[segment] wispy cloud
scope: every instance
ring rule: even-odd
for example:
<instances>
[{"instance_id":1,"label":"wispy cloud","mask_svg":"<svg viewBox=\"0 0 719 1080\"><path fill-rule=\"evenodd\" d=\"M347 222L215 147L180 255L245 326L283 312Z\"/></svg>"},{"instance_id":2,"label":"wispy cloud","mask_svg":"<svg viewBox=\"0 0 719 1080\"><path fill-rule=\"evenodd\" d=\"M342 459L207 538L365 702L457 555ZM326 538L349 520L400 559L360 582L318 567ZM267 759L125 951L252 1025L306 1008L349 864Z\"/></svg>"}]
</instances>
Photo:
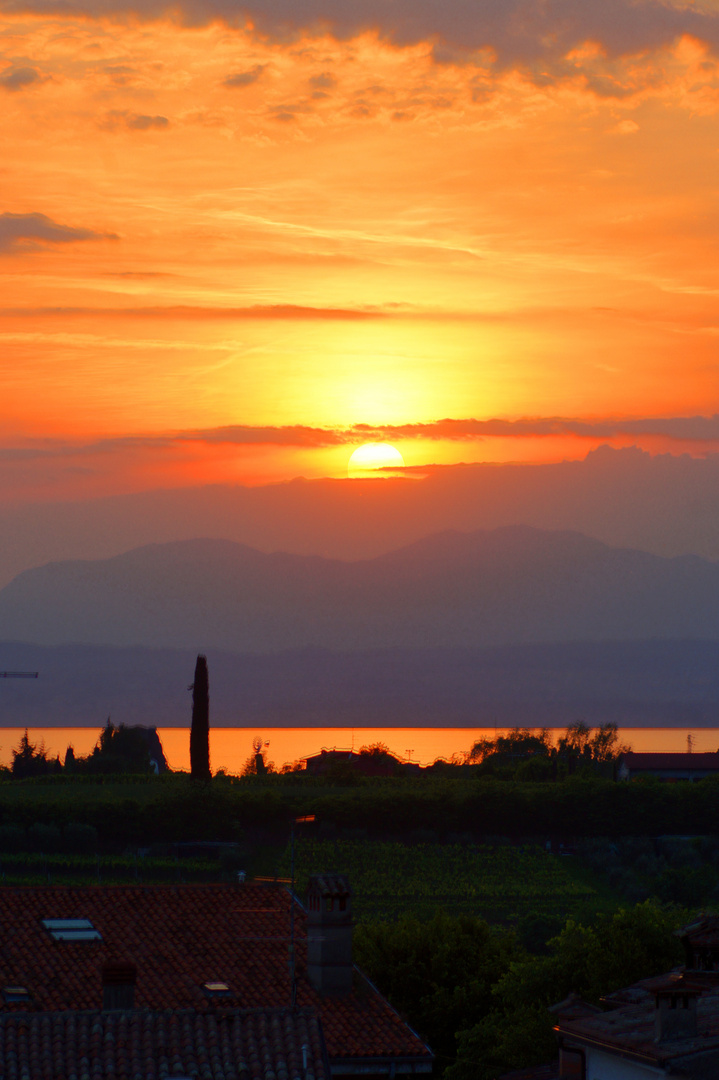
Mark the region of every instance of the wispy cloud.
<instances>
[{"instance_id":1,"label":"wispy cloud","mask_svg":"<svg viewBox=\"0 0 719 1080\"><path fill-rule=\"evenodd\" d=\"M257 82L261 77L267 66L266 64L258 64L249 69L235 73L229 76L224 80L223 85L232 88L243 88Z\"/></svg>"},{"instance_id":2,"label":"wispy cloud","mask_svg":"<svg viewBox=\"0 0 719 1080\"><path fill-rule=\"evenodd\" d=\"M0 252L8 252L37 244L64 244L90 240L117 238L112 234L103 234L87 228L75 227L61 224L40 213L19 214L3 212L0 216Z\"/></svg>"},{"instance_id":3,"label":"wispy cloud","mask_svg":"<svg viewBox=\"0 0 719 1080\"><path fill-rule=\"evenodd\" d=\"M115 130L123 128L133 131L146 131L154 129L164 130L169 127L169 121L167 117L160 115L137 114L132 112L114 110L107 114L102 126L109 130Z\"/></svg>"},{"instance_id":4,"label":"wispy cloud","mask_svg":"<svg viewBox=\"0 0 719 1080\"><path fill-rule=\"evenodd\" d=\"M68 316L119 317L178 320L332 320L359 320L388 318L392 314L399 314L381 309L343 308L294 305L289 304L265 305L258 304L246 307L209 307L184 305L152 306L112 308L61 307L51 308L0 308L0 318L30 317L35 318ZM0 216L0 250L2 241L2 220Z\"/></svg>"}]
</instances>

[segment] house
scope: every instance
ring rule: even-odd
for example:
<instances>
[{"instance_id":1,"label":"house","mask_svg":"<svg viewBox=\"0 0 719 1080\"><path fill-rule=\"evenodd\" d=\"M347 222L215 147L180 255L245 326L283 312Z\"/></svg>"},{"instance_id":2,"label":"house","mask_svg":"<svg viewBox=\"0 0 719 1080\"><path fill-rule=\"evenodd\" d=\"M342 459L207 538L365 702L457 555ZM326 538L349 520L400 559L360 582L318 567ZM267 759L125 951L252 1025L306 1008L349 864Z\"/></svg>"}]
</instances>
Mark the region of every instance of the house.
<instances>
[{"instance_id":1,"label":"house","mask_svg":"<svg viewBox=\"0 0 719 1080\"><path fill-rule=\"evenodd\" d=\"M687 780L698 780L710 776L719 776L719 753L653 753L627 752L620 757L617 770L617 779L628 780L646 776L651 776L668 781Z\"/></svg>"},{"instance_id":2,"label":"house","mask_svg":"<svg viewBox=\"0 0 719 1080\"><path fill-rule=\"evenodd\" d=\"M358 753L352 750L323 749L318 754L312 755L304 759L307 772L315 776L322 776L334 767L343 766L362 776L421 775L422 769L418 763L402 762L390 753Z\"/></svg>"},{"instance_id":3,"label":"house","mask_svg":"<svg viewBox=\"0 0 719 1080\"><path fill-rule=\"evenodd\" d=\"M688 962L684 968L653 979L647 979L604 998L605 1011L571 1019L561 1019L555 1028L560 1044L559 1077L574 1080L646 1080L671 1076L680 1080L714 1080L719 1076L719 917L709 917L687 927L680 934Z\"/></svg>"},{"instance_id":4,"label":"house","mask_svg":"<svg viewBox=\"0 0 719 1080\"><path fill-rule=\"evenodd\" d=\"M343 875L312 877L306 909L281 886L255 883L148 886L36 887L0 889L0 1076L9 1080L80 1080L113 1077L117 1080L194 1077L204 1080L322 1080L431 1074L432 1053L353 964L351 891Z\"/></svg>"},{"instance_id":5,"label":"house","mask_svg":"<svg viewBox=\"0 0 719 1080\"><path fill-rule=\"evenodd\" d=\"M320 753L308 756L304 761L306 770L309 774L318 776L323 775L334 767L342 765L353 765L359 756L351 750L342 750L321 748Z\"/></svg>"}]
</instances>

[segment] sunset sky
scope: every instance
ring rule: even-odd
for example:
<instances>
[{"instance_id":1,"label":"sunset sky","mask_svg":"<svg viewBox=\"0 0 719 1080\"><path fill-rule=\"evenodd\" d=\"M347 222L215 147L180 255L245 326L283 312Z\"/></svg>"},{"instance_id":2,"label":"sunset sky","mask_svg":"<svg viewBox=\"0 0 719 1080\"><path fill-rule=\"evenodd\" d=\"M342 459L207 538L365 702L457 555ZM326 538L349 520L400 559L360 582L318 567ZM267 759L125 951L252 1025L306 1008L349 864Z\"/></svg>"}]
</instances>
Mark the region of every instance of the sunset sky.
<instances>
[{"instance_id":1,"label":"sunset sky","mask_svg":"<svg viewBox=\"0 0 719 1080\"><path fill-rule=\"evenodd\" d=\"M719 310L719 0L661 3L651 0L257 0L184 0L168 6L154 0L0 0L0 499L73 497L220 481L256 484L298 476L344 476L351 452L365 441L388 441L400 450L411 475L431 463L580 459L601 443L699 455L719 448Z\"/></svg>"}]
</instances>

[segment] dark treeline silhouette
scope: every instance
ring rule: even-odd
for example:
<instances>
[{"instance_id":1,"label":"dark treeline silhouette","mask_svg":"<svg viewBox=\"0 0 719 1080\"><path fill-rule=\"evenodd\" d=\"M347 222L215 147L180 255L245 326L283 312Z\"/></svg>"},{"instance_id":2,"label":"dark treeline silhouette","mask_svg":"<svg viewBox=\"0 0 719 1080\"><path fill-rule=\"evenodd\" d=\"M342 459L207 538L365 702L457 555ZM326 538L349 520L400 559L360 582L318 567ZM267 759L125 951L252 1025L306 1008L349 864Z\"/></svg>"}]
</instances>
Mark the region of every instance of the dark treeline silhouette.
<instances>
[{"instance_id":1,"label":"dark treeline silhouette","mask_svg":"<svg viewBox=\"0 0 719 1080\"><path fill-rule=\"evenodd\" d=\"M534 781L563 779L574 774L613 776L615 767L621 755L629 750L629 746L620 742L617 724L607 723L593 730L580 720L568 727L554 745L550 729L517 728L491 739L484 738L474 743L466 758L466 764L479 766L480 774L490 774L505 778Z\"/></svg>"},{"instance_id":2,"label":"dark treeline silhouette","mask_svg":"<svg viewBox=\"0 0 719 1080\"><path fill-rule=\"evenodd\" d=\"M63 765L58 757L49 758L43 743L32 743L26 730L21 738L19 746L12 751L13 758L10 772L14 777L22 779L60 774L77 775L106 774L151 774L165 770L166 764L155 728L131 727L122 724L115 726L109 718L91 754L84 757L76 755L72 746L68 746Z\"/></svg>"},{"instance_id":3,"label":"dark treeline silhouette","mask_svg":"<svg viewBox=\"0 0 719 1080\"><path fill-rule=\"evenodd\" d=\"M668 784L657 780L618 782L600 777L573 776L561 783L500 780L489 776L451 779L435 774L424 782L411 778L361 778L357 783L341 787L320 780L304 780L301 774L268 774L259 785L254 778L219 777L200 785L184 774L155 778L149 774L115 787L106 784L113 775L86 776L71 774L40 776L30 782L38 785L31 802L15 798L12 784L0 784L0 822L24 824L76 821L93 825L108 846L184 840L234 840L236 829L261 827L283 836L293 816L316 815L318 826L335 834L360 830L369 837L413 839L419 830L441 841L457 834L477 840L494 837L572 840L576 838L705 834L719 818L719 782L713 779ZM60 788L83 781L82 798L70 801ZM94 791L87 784L92 778L99 783Z\"/></svg>"}]
</instances>

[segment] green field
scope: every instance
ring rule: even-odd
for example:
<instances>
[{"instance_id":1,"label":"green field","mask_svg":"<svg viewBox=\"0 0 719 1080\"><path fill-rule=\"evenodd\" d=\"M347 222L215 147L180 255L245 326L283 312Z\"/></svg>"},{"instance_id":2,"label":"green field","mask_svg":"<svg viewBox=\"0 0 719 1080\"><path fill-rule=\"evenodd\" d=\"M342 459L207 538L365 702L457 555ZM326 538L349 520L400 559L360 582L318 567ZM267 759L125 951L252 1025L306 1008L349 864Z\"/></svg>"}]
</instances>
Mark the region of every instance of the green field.
<instances>
[{"instance_id":1,"label":"green field","mask_svg":"<svg viewBox=\"0 0 719 1080\"><path fill-rule=\"evenodd\" d=\"M596 893L592 885L573 876L573 862L548 853L538 846L433 844L413 844L373 841L301 839L296 844L295 871L298 895L304 896L310 874L329 871L347 873L353 888L355 918L359 921L391 921L408 912L420 918L431 918L439 908L452 915L467 914L479 915L492 922L513 923L527 915L565 916L594 898ZM277 869L281 877L290 876L290 847L284 851Z\"/></svg>"}]
</instances>

